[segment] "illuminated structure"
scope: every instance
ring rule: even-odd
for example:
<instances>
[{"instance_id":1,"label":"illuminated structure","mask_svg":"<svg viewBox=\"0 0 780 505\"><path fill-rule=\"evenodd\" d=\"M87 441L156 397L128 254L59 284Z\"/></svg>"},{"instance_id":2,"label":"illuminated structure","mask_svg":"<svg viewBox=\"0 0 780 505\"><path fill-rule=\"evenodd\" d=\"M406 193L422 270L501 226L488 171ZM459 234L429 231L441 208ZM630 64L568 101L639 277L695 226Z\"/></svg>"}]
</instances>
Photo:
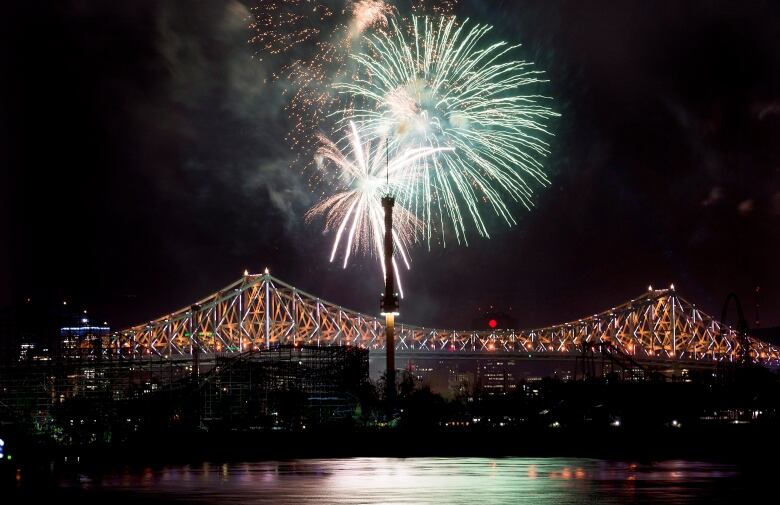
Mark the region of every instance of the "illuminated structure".
<instances>
[{"instance_id":1,"label":"illuminated structure","mask_svg":"<svg viewBox=\"0 0 780 505\"><path fill-rule=\"evenodd\" d=\"M382 198L382 206L384 210L384 249L385 291L381 298L381 315L385 315L385 326L386 378L388 397L391 401L395 398L395 326L394 319L399 313L400 308L398 295L394 290L393 239L392 235L393 225L392 215L394 203L394 198L389 195Z\"/></svg>"},{"instance_id":2,"label":"illuminated structure","mask_svg":"<svg viewBox=\"0 0 780 505\"><path fill-rule=\"evenodd\" d=\"M87 317L80 317L79 323L60 328L60 333L62 349L62 355L66 358L72 359L89 358L96 358L102 356L101 348L104 343L105 338L110 332L110 327L103 325L91 324Z\"/></svg>"},{"instance_id":3,"label":"illuminated structure","mask_svg":"<svg viewBox=\"0 0 780 505\"><path fill-rule=\"evenodd\" d=\"M391 403L395 398L395 318L399 313L400 307L398 296L393 286L393 280L395 273L393 266L393 207L396 199L387 194L382 200L382 207L385 211L385 290L381 300L381 313L385 318L385 355L388 359L386 368L387 396Z\"/></svg>"},{"instance_id":4,"label":"illuminated structure","mask_svg":"<svg viewBox=\"0 0 780 505\"><path fill-rule=\"evenodd\" d=\"M742 341L749 342L749 359L771 366L780 366L780 348L751 337L742 340L733 328L723 325L670 289L651 289L629 302L592 316L539 329L462 331L428 328L403 324L395 325L395 355L488 356L492 353L513 355L522 358L575 358L581 355L584 342L607 343L639 362L652 361L710 364L739 361ZM287 344L322 346L337 345L352 345L383 353L386 346L385 326L380 318L351 311L299 290L265 273L258 275L247 274L232 284L186 308L105 337L102 353L120 358L151 356L188 359L197 354L205 357L220 353L232 353Z\"/></svg>"},{"instance_id":5,"label":"illuminated structure","mask_svg":"<svg viewBox=\"0 0 780 505\"><path fill-rule=\"evenodd\" d=\"M354 388L364 381L368 356L385 358L387 339L385 321L331 304L277 280L267 272L257 275L246 274L226 288L190 306L129 329L104 335L81 348L80 358L43 362L28 361L0 369L0 421L24 421L63 440L136 432L143 412L179 415L193 423L215 426L303 428L303 423L323 423L347 419L355 413ZM419 373L433 379L433 368L444 364L446 390L455 395L468 395L476 381L485 394L510 393L520 376L514 373L521 359L577 360L575 379L620 374L623 380L643 381L659 371L672 369L682 379L693 368L712 368L723 363L739 363L743 357L770 367L780 366L780 348L738 333L707 315L669 289L653 289L622 305L584 319L533 330L452 331L397 324L393 335L395 356L418 362L437 362ZM476 357L482 367L474 377L461 365ZM66 403L83 409L77 412L51 408ZM172 398L178 400L176 413L168 410ZM120 424L105 425L107 418L123 420ZM750 346L743 354L743 341Z\"/></svg>"}]
</instances>

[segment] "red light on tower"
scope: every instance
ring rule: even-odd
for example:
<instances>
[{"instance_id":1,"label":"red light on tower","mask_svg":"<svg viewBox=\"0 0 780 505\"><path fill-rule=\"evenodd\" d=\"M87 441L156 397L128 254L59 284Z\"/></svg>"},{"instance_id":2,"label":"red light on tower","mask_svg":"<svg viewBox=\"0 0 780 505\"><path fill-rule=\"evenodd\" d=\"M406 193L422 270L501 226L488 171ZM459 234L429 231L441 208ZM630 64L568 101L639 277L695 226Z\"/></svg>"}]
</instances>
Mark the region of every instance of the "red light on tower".
<instances>
[{"instance_id":1,"label":"red light on tower","mask_svg":"<svg viewBox=\"0 0 780 505\"><path fill-rule=\"evenodd\" d=\"M488 321L488 325L491 329L495 329L497 327L497 323L498 324L496 319L491 319Z\"/></svg>"}]
</instances>

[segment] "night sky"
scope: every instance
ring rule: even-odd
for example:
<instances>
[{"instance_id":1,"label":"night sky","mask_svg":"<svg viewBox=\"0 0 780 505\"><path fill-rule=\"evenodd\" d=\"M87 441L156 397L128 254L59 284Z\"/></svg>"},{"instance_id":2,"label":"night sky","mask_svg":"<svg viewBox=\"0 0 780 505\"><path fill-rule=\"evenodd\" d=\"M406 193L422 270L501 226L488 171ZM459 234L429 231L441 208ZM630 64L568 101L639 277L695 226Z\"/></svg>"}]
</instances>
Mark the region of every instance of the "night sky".
<instances>
[{"instance_id":1,"label":"night sky","mask_svg":"<svg viewBox=\"0 0 780 505\"><path fill-rule=\"evenodd\" d=\"M368 313L377 313L381 283L375 258L364 258L344 270L327 262L332 236L323 236L320 224L306 224L302 215L315 200L304 172L291 164L284 136L289 127L279 87L247 41L247 3L236 1L20 1L3 9L0 87L0 306L24 299L66 299L118 327L147 320L189 304L237 279L245 268L258 273L267 266L276 277L333 302ZM780 6L777 2L519 1L462 1L458 13L495 25L500 37L522 43L520 54L548 72L548 91L561 118L553 122L552 154L546 162L552 185L538 193L531 213L516 207L517 227L491 223L491 240L472 237L468 247L414 248L412 270L404 274L407 297L402 302L402 321L441 327L468 327L489 304L510 313L522 328L574 319L616 305L653 286L676 285L680 294L716 316L730 290L739 294L752 321L755 287L761 285L762 325L780 325Z\"/></svg>"}]
</instances>

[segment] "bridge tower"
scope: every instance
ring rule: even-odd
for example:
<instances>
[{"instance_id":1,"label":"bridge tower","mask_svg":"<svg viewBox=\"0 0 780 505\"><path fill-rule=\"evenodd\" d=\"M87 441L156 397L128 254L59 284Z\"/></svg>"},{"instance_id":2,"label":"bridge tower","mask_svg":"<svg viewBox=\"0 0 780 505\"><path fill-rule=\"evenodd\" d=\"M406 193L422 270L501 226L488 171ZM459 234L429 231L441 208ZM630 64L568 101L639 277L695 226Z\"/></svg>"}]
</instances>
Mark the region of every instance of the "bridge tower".
<instances>
[{"instance_id":1,"label":"bridge tower","mask_svg":"<svg viewBox=\"0 0 780 505\"><path fill-rule=\"evenodd\" d=\"M384 244L385 290L380 300L381 308L380 313L385 316L386 382L388 403L391 412L394 404L396 388L395 383L395 347L394 338L395 334L394 321L395 316L399 314L399 298L394 289L394 278L392 224L392 214L394 203L394 197L388 194L381 201L384 211L385 225Z\"/></svg>"}]
</instances>

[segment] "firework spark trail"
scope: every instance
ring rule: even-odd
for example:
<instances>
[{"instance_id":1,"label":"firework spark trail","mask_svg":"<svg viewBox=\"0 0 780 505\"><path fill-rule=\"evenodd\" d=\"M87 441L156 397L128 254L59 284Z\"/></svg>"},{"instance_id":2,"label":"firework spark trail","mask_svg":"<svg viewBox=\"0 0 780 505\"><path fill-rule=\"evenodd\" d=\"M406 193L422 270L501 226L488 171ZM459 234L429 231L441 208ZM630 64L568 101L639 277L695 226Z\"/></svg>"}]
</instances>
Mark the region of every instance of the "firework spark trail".
<instances>
[{"instance_id":1,"label":"firework spark trail","mask_svg":"<svg viewBox=\"0 0 780 505\"><path fill-rule=\"evenodd\" d=\"M396 14L395 7L382 0L260 0L252 9L252 21L249 27L253 34L248 42L258 48L257 54L260 58L283 55L288 57L274 73L274 79L285 83L285 94L289 96L286 110L292 121L292 127L287 136L291 149L296 155L296 161L309 162L316 140L314 133L322 128L324 121L336 98L332 92L331 82L335 79L344 78L348 54L354 49L364 32L371 29L382 29L388 27L388 17Z\"/></svg>"},{"instance_id":2,"label":"firework spark trail","mask_svg":"<svg viewBox=\"0 0 780 505\"><path fill-rule=\"evenodd\" d=\"M541 161L548 153L546 121L558 115L543 103L549 99L535 94L523 94L523 90L545 81L530 63L509 58L516 47L503 42L485 43L490 26L459 24L452 15L434 18L413 16L408 32L392 18L390 30L367 35L367 49L351 55L362 71L358 79L336 84L336 89L352 103L335 113L341 122L354 121L376 138L389 138L392 151L428 147L453 149L439 157L417 160L405 167L414 176L405 178L407 185L398 192L399 203L424 221L428 246L437 228L442 232L450 227L458 241L467 242L467 217L480 236L490 236L479 207L486 202L495 213L510 225L515 223L508 201L519 202L528 209L532 204L533 186L549 184Z\"/></svg>"},{"instance_id":3,"label":"firework spark trail","mask_svg":"<svg viewBox=\"0 0 780 505\"><path fill-rule=\"evenodd\" d=\"M346 154L336 144L323 135L319 136L320 145L317 155L323 167L333 165L346 188L321 201L307 212L306 219L310 220L317 216L324 216L326 222L325 231L337 230L329 260L334 261L341 247L343 251L343 267L346 268L351 254L361 249L375 253L380 260L383 255L384 215L381 200L383 194L404 191L415 174L408 168L421 160L435 158L436 153L447 152L449 148L425 146L407 149L401 154L387 160L381 151L384 138L372 146L371 142L363 143L356 125L350 121L347 136L350 151ZM406 267L410 267L408 249L422 227L423 222L399 204L394 212L395 228L392 232L393 241ZM403 296L399 270L394 258L393 263L400 294ZM381 260L383 276L387 274L384 269L384 264Z\"/></svg>"},{"instance_id":4,"label":"firework spark trail","mask_svg":"<svg viewBox=\"0 0 780 505\"><path fill-rule=\"evenodd\" d=\"M260 0L258 4L251 9L253 18L249 26L253 34L248 42L261 48L261 51L273 55L287 52L298 46L321 36L323 27L334 14L333 9L324 2L313 0Z\"/></svg>"}]
</instances>

